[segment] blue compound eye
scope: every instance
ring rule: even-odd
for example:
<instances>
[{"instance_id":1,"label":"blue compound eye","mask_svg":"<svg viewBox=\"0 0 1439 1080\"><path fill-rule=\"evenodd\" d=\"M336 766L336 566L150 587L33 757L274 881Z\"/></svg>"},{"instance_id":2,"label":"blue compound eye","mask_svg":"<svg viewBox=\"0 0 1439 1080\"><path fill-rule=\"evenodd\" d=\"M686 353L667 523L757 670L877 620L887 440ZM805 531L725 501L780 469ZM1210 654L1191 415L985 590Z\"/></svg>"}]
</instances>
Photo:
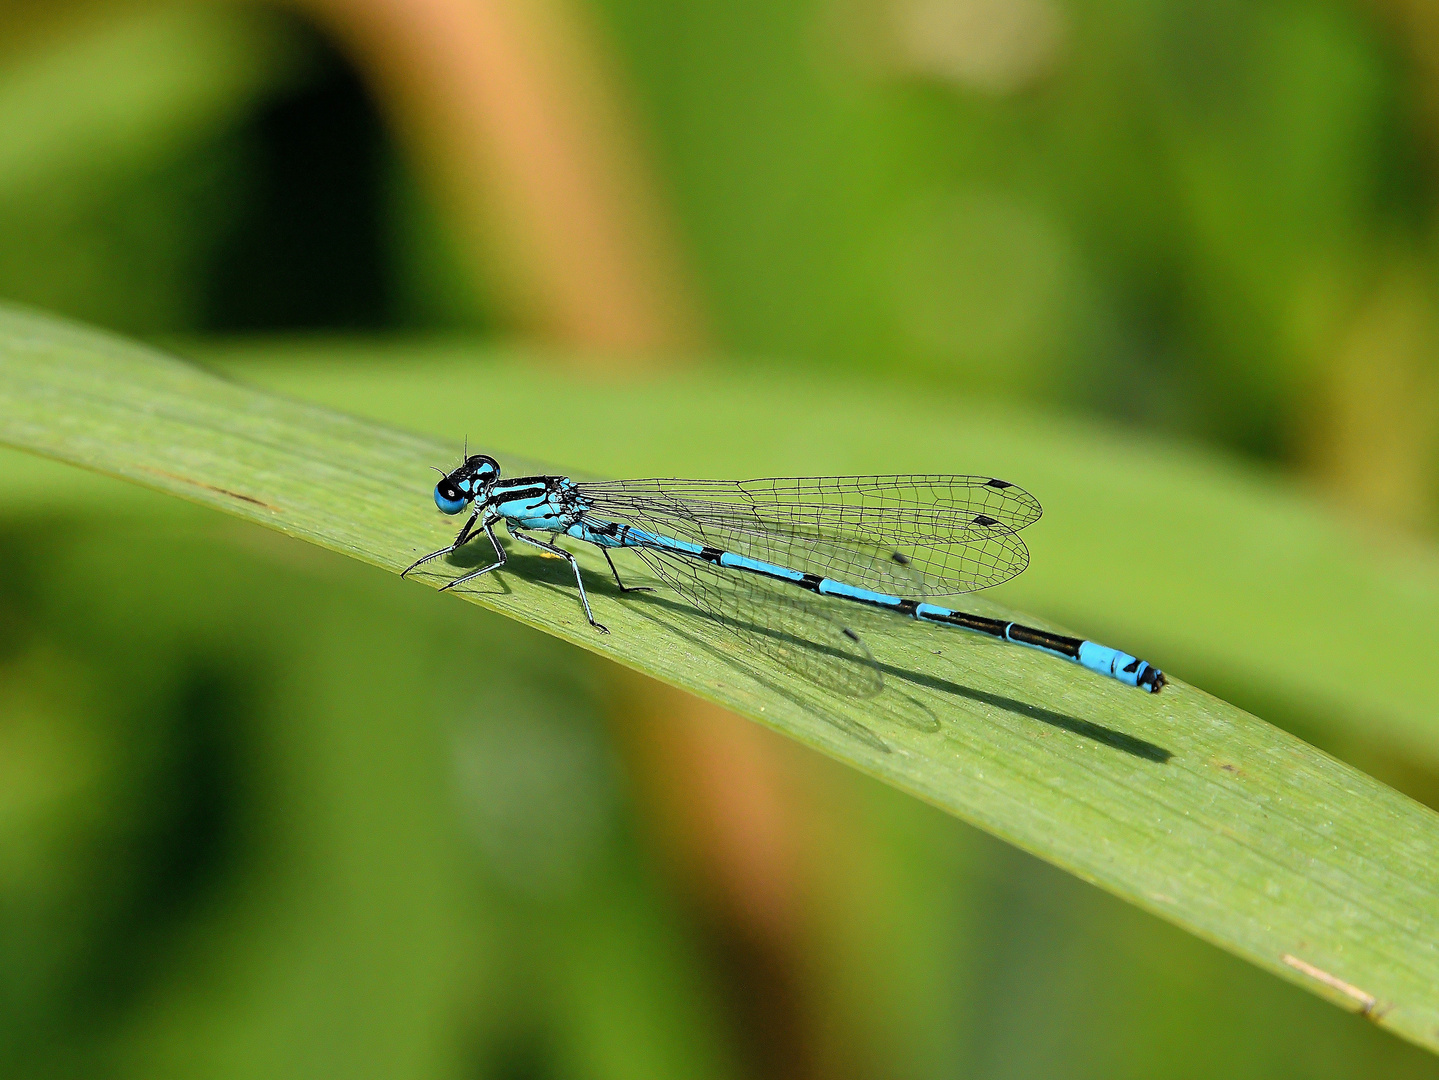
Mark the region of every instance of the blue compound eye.
<instances>
[{"instance_id":1,"label":"blue compound eye","mask_svg":"<svg viewBox=\"0 0 1439 1080\"><path fill-rule=\"evenodd\" d=\"M447 478L436 485L434 496L437 507L444 513L448 515L454 515L463 511L470 500L457 489Z\"/></svg>"}]
</instances>

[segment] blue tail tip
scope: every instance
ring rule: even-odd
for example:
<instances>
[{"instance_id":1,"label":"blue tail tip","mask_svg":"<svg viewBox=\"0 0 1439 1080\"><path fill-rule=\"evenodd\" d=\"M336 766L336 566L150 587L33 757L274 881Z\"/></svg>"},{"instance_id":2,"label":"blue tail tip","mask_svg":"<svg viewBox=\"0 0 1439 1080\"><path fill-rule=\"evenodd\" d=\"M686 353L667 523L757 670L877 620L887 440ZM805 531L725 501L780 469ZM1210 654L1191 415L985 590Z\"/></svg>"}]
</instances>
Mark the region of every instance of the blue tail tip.
<instances>
[{"instance_id":1,"label":"blue tail tip","mask_svg":"<svg viewBox=\"0 0 1439 1080\"><path fill-rule=\"evenodd\" d=\"M1143 689L1151 693L1158 693L1168 682L1162 671L1132 655L1091 641L1082 641L1079 646L1074 659L1083 666L1100 674L1112 677L1125 684Z\"/></svg>"}]
</instances>

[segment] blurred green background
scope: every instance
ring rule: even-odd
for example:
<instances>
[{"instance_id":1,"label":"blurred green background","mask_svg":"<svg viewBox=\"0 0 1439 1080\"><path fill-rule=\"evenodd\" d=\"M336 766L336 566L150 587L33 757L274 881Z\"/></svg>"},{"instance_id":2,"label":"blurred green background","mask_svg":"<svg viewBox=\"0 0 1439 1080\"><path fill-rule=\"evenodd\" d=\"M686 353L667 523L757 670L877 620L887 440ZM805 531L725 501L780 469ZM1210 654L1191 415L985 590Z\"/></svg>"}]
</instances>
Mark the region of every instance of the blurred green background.
<instances>
[{"instance_id":1,"label":"blurred green background","mask_svg":"<svg viewBox=\"0 0 1439 1080\"><path fill-rule=\"evenodd\" d=\"M7 0L0 6L0 296L132 334L291 392L580 469L736 473L850 459L786 444L774 401L815 409L803 387L888 403L953 401L1099 461L1125 445L1210 470L1194 489L1279 505L1305 545L1346 527L1357 546L1397 553L1387 587L1429 597L1435 592L1439 13L1424 0L423 0L298 0L288 5ZM958 822L726 715L632 679L539 634L367 568L118 484L78 483L7 454L0 486L0 1071L17 1076L612 1078L1439 1076L1434 1058ZM1425 712L1402 740L1342 695L1364 668L1280 692L1150 621L1131 621L1122 588L1070 593L1036 567L1037 591L1015 595L1164 662L1434 805L1439 781L1439 731ZM929 462L918 425L883 467L965 470L985 463ZM748 394L765 401L760 434L726 421ZM621 451L584 427L585 412L624 423ZM835 445L862 443L856 413L835 412ZM563 404L532 415L512 407L529 386ZM1198 573L1176 586L1222 606L1224 591ZM1144 499L1118 469L1101 480L1116 499ZM1035 488L1052 510L1077 493ZM1353 583L1315 575L1314 594Z\"/></svg>"}]
</instances>

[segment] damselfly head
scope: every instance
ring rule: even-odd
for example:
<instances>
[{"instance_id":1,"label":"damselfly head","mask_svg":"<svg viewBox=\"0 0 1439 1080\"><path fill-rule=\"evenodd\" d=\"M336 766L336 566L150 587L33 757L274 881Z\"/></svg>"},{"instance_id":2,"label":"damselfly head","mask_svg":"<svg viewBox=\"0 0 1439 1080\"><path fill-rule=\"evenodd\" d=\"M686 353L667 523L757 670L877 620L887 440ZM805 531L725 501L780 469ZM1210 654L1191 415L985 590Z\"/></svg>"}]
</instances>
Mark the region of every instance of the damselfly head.
<instances>
[{"instance_id":1,"label":"damselfly head","mask_svg":"<svg viewBox=\"0 0 1439 1080\"><path fill-rule=\"evenodd\" d=\"M436 485L434 496L437 507L446 514L453 515L460 513L473 501L485 496L500 472L497 461L485 455L475 455L467 458L464 464L442 478Z\"/></svg>"}]
</instances>

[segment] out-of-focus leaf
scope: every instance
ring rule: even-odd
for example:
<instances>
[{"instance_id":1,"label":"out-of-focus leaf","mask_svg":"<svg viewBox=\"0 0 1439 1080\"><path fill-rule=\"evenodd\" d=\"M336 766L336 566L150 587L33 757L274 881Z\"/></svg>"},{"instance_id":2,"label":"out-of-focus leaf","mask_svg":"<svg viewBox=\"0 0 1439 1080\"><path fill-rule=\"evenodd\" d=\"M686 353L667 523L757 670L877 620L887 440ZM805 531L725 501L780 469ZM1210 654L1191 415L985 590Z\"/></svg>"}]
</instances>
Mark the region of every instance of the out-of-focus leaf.
<instances>
[{"instance_id":1,"label":"out-of-focus leaf","mask_svg":"<svg viewBox=\"0 0 1439 1080\"><path fill-rule=\"evenodd\" d=\"M107 12L48 44L10 62L0 74L0 206L39 194L54 200L58 187L64 196L99 201L109 196L103 180L149 168L178 146L243 117L265 93L294 80L300 67L298 53L265 17L222 5L164 4L135 11Z\"/></svg>"},{"instance_id":2,"label":"out-of-focus leaf","mask_svg":"<svg viewBox=\"0 0 1439 1080\"><path fill-rule=\"evenodd\" d=\"M301 37L288 21L255 5L164 3L152 5L86 5L57 16L30 15L32 21L52 23L12 39L0 65L0 295L143 333L196 325L211 307L212 265L234 231L258 162L244 124L270 99L292 87L310 69ZM2 20L7 30L22 16L13 11Z\"/></svg>"}]
</instances>

